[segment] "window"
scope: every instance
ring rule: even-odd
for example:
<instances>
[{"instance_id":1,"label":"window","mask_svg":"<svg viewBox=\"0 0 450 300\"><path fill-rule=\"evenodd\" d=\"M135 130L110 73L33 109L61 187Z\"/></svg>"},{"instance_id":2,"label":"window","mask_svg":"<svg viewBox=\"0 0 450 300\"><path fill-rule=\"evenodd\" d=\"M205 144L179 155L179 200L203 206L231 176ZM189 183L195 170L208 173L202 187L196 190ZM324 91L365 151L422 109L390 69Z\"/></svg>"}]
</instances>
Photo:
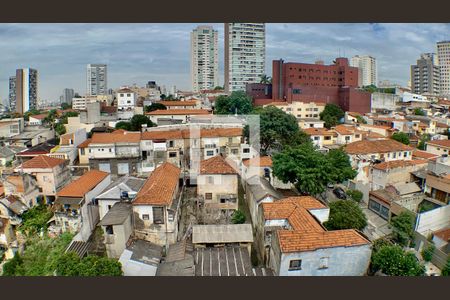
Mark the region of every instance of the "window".
<instances>
[{"instance_id":1,"label":"window","mask_svg":"<svg viewBox=\"0 0 450 300\"><path fill-rule=\"evenodd\" d=\"M212 193L205 193L205 199L208 200L212 200Z\"/></svg>"},{"instance_id":2,"label":"window","mask_svg":"<svg viewBox=\"0 0 450 300\"><path fill-rule=\"evenodd\" d=\"M111 209L112 205L108 205L107 207L109 211Z\"/></svg>"},{"instance_id":3,"label":"window","mask_svg":"<svg viewBox=\"0 0 450 300\"><path fill-rule=\"evenodd\" d=\"M208 150L206 153L207 156L211 156L214 155L214 151L212 150Z\"/></svg>"},{"instance_id":4,"label":"window","mask_svg":"<svg viewBox=\"0 0 450 300\"><path fill-rule=\"evenodd\" d=\"M331 136L326 136L325 135L324 140L331 140Z\"/></svg>"},{"instance_id":5,"label":"window","mask_svg":"<svg viewBox=\"0 0 450 300\"><path fill-rule=\"evenodd\" d=\"M153 207L153 223L156 224L164 224L164 218L163 211L163 207Z\"/></svg>"},{"instance_id":6,"label":"window","mask_svg":"<svg viewBox=\"0 0 450 300\"><path fill-rule=\"evenodd\" d=\"M321 259L320 257L319 265L319 269L327 269L328 267L328 263L329 257L322 257Z\"/></svg>"},{"instance_id":7,"label":"window","mask_svg":"<svg viewBox=\"0 0 450 300\"><path fill-rule=\"evenodd\" d=\"M174 220L175 212L173 211L168 211L168 220L169 222L173 222Z\"/></svg>"},{"instance_id":8,"label":"window","mask_svg":"<svg viewBox=\"0 0 450 300\"><path fill-rule=\"evenodd\" d=\"M86 149L82 148L80 150L81 155L85 155L85 150Z\"/></svg>"},{"instance_id":9,"label":"window","mask_svg":"<svg viewBox=\"0 0 450 300\"><path fill-rule=\"evenodd\" d=\"M396 154L398 153L394 152L393 154L393 158L396 158Z\"/></svg>"},{"instance_id":10,"label":"window","mask_svg":"<svg viewBox=\"0 0 450 300\"><path fill-rule=\"evenodd\" d=\"M214 184L214 177L212 176L207 176L207 183L210 184Z\"/></svg>"},{"instance_id":11,"label":"window","mask_svg":"<svg viewBox=\"0 0 450 300\"><path fill-rule=\"evenodd\" d=\"M407 157L408 156L408 152L404 152L404 157Z\"/></svg>"},{"instance_id":12,"label":"window","mask_svg":"<svg viewBox=\"0 0 450 300\"><path fill-rule=\"evenodd\" d=\"M297 111L302 111L302 109L300 108L298 108Z\"/></svg>"},{"instance_id":13,"label":"window","mask_svg":"<svg viewBox=\"0 0 450 300\"><path fill-rule=\"evenodd\" d=\"M350 140L350 136L345 136L345 140L348 141Z\"/></svg>"},{"instance_id":14,"label":"window","mask_svg":"<svg viewBox=\"0 0 450 300\"><path fill-rule=\"evenodd\" d=\"M169 157L172 158L177 157L177 153L175 152L169 152Z\"/></svg>"},{"instance_id":15,"label":"window","mask_svg":"<svg viewBox=\"0 0 450 300\"><path fill-rule=\"evenodd\" d=\"M289 271L300 270L301 270L301 262L303 261L299 260L291 260L289 264Z\"/></svg>"},{"instance_id":16,"label":"window","mask_svg":"<svg viewBox=\"0 0 450 300\"><path fill-rule=\"evenodd\" d=\"M174 141L169 141L169 147L174 147Z\"/></svg>"},{"instance_id":17,"label":"window","mask_svg":"<svg viewBox=\"0 0 450 300\"><path fill-rule=\"evenodd\" d=\"M130 97L132 95L129 93L128 92L127 97Z\"/></svg>"},{"instance_id":18,"label":"window","mask_svg":"<svg viewBox=\"0 0 450 300\"><path fill-rule=\"evenodd\" d=\"M264 168L264 177L270 177L270 169L268 168Z\"/></svg>"},{"instance_id":19,"label":"window","mask_svg":"<svg viewBox=\"0 0 450 300\"><path fill-rule=\"evenodd\" d=\"M357 134L356 133L355 138L360 138L360 136L361 135Z\"/></svg>"},{"instance_id":20,"label":"window","mask_svg":"<svg viewBox=\"0 0 450 300\"><path fill-rule=\"evenodd\" d=\"M317 141L320 139L317 135L315 138L314 136L314 140Z\"/></svg>"},{"instance_id":21,"label":"window","mask_svg":"<svg viewBox=\"0 0 450 300\"><path fill-rule=\"evenodd\" d=\"M112 150L113 149L109 148L109 152L112 152Z\"/></svg>"},{"instance_id":22,"label":"window","mask_svg":"<svg viewBox=\"0 0 450 300\"><path fill-rule=\"evenodd\" d=\"M231 137L228 138L228 143L232 144L231 143L233 142L233 138Z\"/></svg>"},{"instance_id":23,"label":"window","mask_svg":"<svg viewBox=\"0 0 450 300\"><path fill-rule=\"evenodd\" d=\"M113 227L112 225L107 225L105 229L106 233L109 234L114 234Z\"/></svg>"},{"instance_id":24,"label":"window","mask_svg":"<svg viewBox=\"0 0 450 300\"><path fill-rule=\"evenodd\" d=\"M231 153L234 155L237 155L238 153L238 149L231 149Z\"/></svg>"},{"instance_id":25,"label":"window","mask_svg":"<svg viewBox=\"0 0 450 300\"><path fill-rule=\"evenodd\" d=\"M121 92L120 97L124 97L124 94L122 93Z\"/></svg>"},{"instance_id":26,"label":"window","mask_svg":"<svg viewBox=\"0 0 450 300\"><path fill-rule=\"evenodd\" d=\"M142 217L143 220L149 220L149 214L143 214Z\"/></svg>"},{"instance_id":27,"label":"window","mask_svg":"<svg viewBox=\"0 0 450 300\"><path fill-rule=\"evenodd\" d=\"M243 151L243 153L250 153L250 148L244 148Z\"/></svg>"}]
</instances>

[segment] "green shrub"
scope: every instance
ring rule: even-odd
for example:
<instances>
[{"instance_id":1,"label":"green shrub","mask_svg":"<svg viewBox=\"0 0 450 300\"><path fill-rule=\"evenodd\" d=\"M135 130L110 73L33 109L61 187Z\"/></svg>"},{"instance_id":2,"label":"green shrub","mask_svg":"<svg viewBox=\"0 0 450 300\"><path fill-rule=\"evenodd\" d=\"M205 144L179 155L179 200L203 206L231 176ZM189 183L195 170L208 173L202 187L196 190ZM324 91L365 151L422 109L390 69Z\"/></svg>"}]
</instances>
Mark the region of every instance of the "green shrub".
<instances>
[{"instance_id":1,"label":"green shrub","mask_svg":"<svg viewBox=\"0 0 450 300\"><path fill-rule=\"evenodd\" d=\"M232 216L232 223L235 224L241 224L245 223L246 219L246 217L244 213L240 210L238 210L234 212Z\"/></svg>"},{"instance_id":2,"label":"green shrub","mask_svg":"<svg viewBox=\"0 0 450 300\"><path fill-rule=\"evenodd\" d=\"M442 268L442 272L441 275L444 276L450 276L450 258L448 258L447 262L443 269Z\"/></svg>"},{"instance_id":3,"label":"green shrub","mask_svg":"<svg viewBox=\"0 0 450 300\"><path fill-rule=\"evenodd\" d=\"M422 253L421 253L424 260L427 262L431 261L435 248L436 247L432 244L430 244L427 248L423 249Z\"/></svg>"},{"instance_id":4,"label":"green shrub","mask_svg":"<svg viewBox=\"0 0 450 300\"><path fill-rule=\"evenodd\" d=\"M350 198L350 199L355 201L359 203L360 203L363 197L363 193L361 191L357 190L347 190L346 193Z\"/></svg>"}]
</instances>

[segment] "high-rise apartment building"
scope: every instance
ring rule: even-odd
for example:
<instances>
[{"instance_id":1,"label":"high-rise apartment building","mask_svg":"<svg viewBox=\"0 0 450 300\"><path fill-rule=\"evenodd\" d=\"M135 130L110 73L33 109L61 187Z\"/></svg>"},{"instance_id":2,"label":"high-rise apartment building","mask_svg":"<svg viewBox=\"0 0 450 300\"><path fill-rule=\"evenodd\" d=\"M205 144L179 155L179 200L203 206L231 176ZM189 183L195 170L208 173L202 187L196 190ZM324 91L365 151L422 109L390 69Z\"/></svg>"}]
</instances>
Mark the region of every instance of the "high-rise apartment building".
<instances>
[{"instance_id":1,"label":"high-rise apartment building","mask_svg":"<svg viewBox=\"0 0 450 300\"><path fill-rule=\"evenodd\" d=\"M15 111L16 107L16 78L15 76L11 76L9 79L9 105L8 105L11 111Z\"/></svg>"},{"instance_id":2,"label":"high-rise apartment building","mask_svg":"<svg viewBox=\"0 0 450 300\"><path fill-rule=\"evenodd\" d=\"M261 76L265 74L265 23L225 23L224 33L225 35L225 57L224 66L225 72L224 76L225 86L225 92L231 92L241 90L245 91L247 84L260 82Z\"/></svg>"},{"instance_id":3,"label":"high-rise apartment building","mask_svg":"<svg viewBox=\"0 0 450 300\"><path fill-rule=\"evenodd\" d=\"M436 95L436 96L440 94L440 67L438 64L438 56L434 53L423 53L417 61L416 64L411 66L411 89L413 93L418 94L425 94Z\"/></svg>"},{"instance_id":4,"label":"high-rise apartment building","mask_svg":"<svg viewBox=\"0 0 450 300\"><path fill-rule=\"evenodd\" d=\"M438 63L440 67L440 77L441 75L440 84L440 94L446 96L450 96L450 41L442 41L437 43L437 47Z\"/></svg>"},{"instance_id":5,"label":"high-rise apartment building","mask_svg":"<svg viewBox=\"0 0 450 300\"><path fill-rule=\"evenodd\" d=\"M108 94L107 83L107 64L87 64L87 96L91 96L106 95Z\"/></svg>"},{"instance_id":6,"label":"high-rise apartment building","mask_svg":"<svg viewBox=\"0 0 450 300\"><path fill-rule=\"evenodd\" d=\"M373 56L365 55L361 56L357 55L352 57L350 62L350 66L359 68L358 81L358 85L362 87L362 86L377 85L378 80L377 79L377 67L376 60Z\"/></svg>"},{"instance_id":7,"label":"high-rise apartment building","mask_svg":"<svg viewBox=\"0 0 450 300\"><path fill-rule=\"evenodd\" d=\"M211 26L199 26L191 32L191 75L192 89L194 92L198 92L202 90L210 90L219 85L218 70L218 31L213 29Z\"/></svg>"},{"instance_id":8,"label":"high-rise apartment building","mask_svg":"<svg viewBox=\"0 0 450 300\"><path fill-rule=\"evenodd\" d=\"M38 75L37 70L29 68L23 69L17 69L15 79L15 107L14 109L17 113L22 114L28 111L37 107L38 89ZM10 78L10 88L12 83L13 78ZM10 93L11 96L11 90Z\"/></svg>"},{"instance_id":9,"label":"high-rise apartment building","mask_svg":"<svg viewBox=\"0 0 450 300\"><path fill-rule=\"evenodd\" d=\"M63 91L61 98L61 105L62 103L71 104L72 102L73 97L74 99L74 90L69 88L65 88Z\"/></svg>"}]
</instances>

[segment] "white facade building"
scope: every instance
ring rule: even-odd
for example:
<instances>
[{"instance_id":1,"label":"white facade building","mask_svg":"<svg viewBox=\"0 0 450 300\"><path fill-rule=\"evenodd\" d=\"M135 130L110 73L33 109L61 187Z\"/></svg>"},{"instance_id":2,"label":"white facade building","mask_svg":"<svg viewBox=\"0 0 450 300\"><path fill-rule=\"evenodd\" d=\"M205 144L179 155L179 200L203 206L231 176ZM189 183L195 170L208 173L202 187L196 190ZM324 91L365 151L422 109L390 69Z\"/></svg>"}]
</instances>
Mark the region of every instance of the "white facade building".
<instances>
[{"instance_id":1,"label":"white facade building","mask_svg":"<svg viewBox=\"0 0 450 300\"><path fill-rule=\"evenodd\" d=\"M359 68L358 78L358 82L359 86L363 86L376 85L378 81L377 80L377 67L376 60L374 57L367 55L361 56L357 55L352 57L350 63L351 66Z\"/></svg>"},{"instance_id":2,"label":"white facade building","mask_svg":"<svg viewBox=\"0 0 450 300\"><path fill-rule=\"evenodd\" d=\"M225 91L230 92L242 90L246 91L246 84L260 82L261 76L265 74L265 23L225 23L225 66L224 64L225 72L224 76L225 82Z\"/></svg>"},{"instance_id":3,"label":"white facade building","mask_svg":"<svg viewBox=\"0 0 450 300\"><path fill-rule=\"evenodd\" d=\"M438 62L440 66L441 79L440 90L441 95L450 95L450 41L441 41L437 43L437 48Z\"/></svg>"},{"instance_id":4,"label":"white facade building","mask_svg":"<svg viewBox=\"0 0 450 300\"><path fill-rule=\"evenodd\" d=\"M198 92L202 90L210 90L219 85L218 68L219 65L218 60L218 31L213 29L211 26L199 26L191 32L191 68L192 92Z\"/></svg>"},{"instance_id":5,"label":"white facade building","mask_svg":"<svg viewBox=\"0 0 450 300\"><path fill-rule=\"evenodd\" d=\"M133 110L136 104L136 95L133 91L128 88L121 88L117 93L117 100L118 110L120 111L124 111Z\"/></svg>"}]
</instances>

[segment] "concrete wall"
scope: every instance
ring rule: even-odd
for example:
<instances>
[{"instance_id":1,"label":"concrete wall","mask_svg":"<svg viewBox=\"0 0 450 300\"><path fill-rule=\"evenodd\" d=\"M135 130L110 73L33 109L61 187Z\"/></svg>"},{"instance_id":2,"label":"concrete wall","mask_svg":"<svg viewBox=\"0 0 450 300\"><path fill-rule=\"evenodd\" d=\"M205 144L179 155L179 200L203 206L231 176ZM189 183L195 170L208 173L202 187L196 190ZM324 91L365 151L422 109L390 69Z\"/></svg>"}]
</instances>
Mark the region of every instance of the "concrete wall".
<instances>
[{"instance_id":1,"label":"concrete wall","mask_svg":"<svg viewBox=\"0 0 450 300\"><path fill-rule=\"evenodd\" d=\"M117 225L113 225L113 234L111 235L106 233L106 226L101 226L104 232L105 238L105 243L107 254L109 258L119 258L125 249L126 248L126 244L132 232L132 228L131 213L127 218L123 224ZM107 240L111 238L111 241Z\"/></svg>"},{"instance_id":2,"label":"concrete wall","mask_svg":"<svg viewBox=\"0 0 450 300\"><path fill-rule=\"evenodd\" d=\"M108 206L110 205L112 207L116 203L120 202L120 200L98 200L99 213L99 217L101 221L109 210Z\"/></svg>"},{"instance_id":3,"label":"concrete wall","mask_svg":"<svg viewBox=\"0 0 450 300\"><path fill-rule=\"evenodd\" d=\"M232 204L230 203L226 206L228 209L231 204L233 210L238 208L238 203L237 199L238 193L238 176L236 175L207 174L203 175L199 175L197 178L197 194L205 197L205 193L212 193L212 200L205 200L205 205L211 204L221 206L219 195L231 194L236 196L236 202ZM215 182L212 184L208 183L208 177L212 177Z\"/></svg>"},{"instance_id":4,"label":"concrete wall","mask_svg":"<svg viewBox=\"0 0 450 300\"><path fill-rule=\"evenodd\" d=\"M348 247L340 247L320 249L315 251L294 253L284 253L281 255L280 268L278 272L279 276L364 276L370 263L371 249L370 245L362 245L364 246ZM301 270L289 271L289 264L291 260L296 260L298 259L302 259ZM328 258L328 268L319 268L321 258Z\"/></svg>"},{"instance_id":5,"label":"concrete wall","mask_svg":"<svg viewBox=\"0 0 450 300\"><path fill-rule=\"evenodd\" d=\"M418 214L416 222L415 231L416 231L425 236L429 235L433 232L444 228L450 226L450 204L442 207L436 208L432 210Z\"/></svg>"},{"instance_id":6,"label":"concrete wall","mask_svg":"<svg viewBox=\"0 0 450 300\"><path fill-rule=\"evenodd\" d=\"M122 265L123 275L126 276L154 276L156 275L157 267L152 265L145 264L137 261L131 260L131 255L132 257L133 252L126 249L120 257L119 261Z\"/></svg>"}]
</instances>

